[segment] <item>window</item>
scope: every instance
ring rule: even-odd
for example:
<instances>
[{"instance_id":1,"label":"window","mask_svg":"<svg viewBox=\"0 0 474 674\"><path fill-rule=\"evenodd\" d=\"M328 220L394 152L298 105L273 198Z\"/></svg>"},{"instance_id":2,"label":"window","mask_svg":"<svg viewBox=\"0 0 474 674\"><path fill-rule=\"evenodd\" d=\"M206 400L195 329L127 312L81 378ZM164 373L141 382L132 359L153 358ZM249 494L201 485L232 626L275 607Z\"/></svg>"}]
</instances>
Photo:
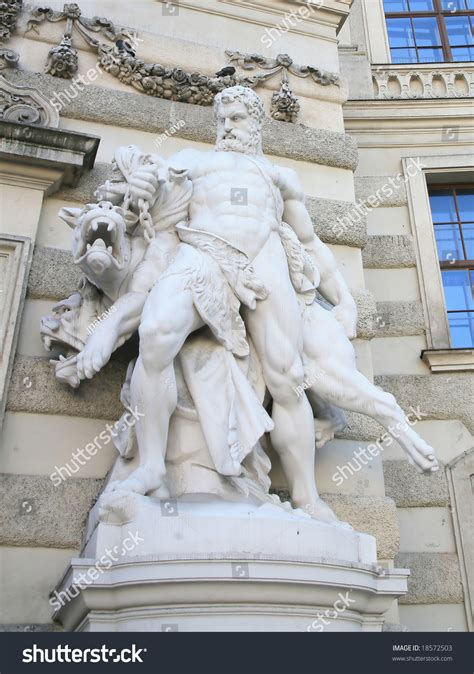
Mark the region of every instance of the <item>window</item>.
<instances>
[{"instance_id":1,"label":"window","mask_svg":"<svg viewBox=\"0 0 474 674\"><path fill-rule=\"evenodd\" d=\"M441 269L441 273L450 332L452 348L474 347L474 187L465 185L449 186L444 185L439 187L430 186L429 197L436 242Z\"/></svg>"},{"instance_id":2,"label":"window","mask_svg":"<svg viewBox=\"0 0 474 674\"><path fill-rule=\"evenodd\" d=\"M384 5L391 55L393 63L474 61L474 0L384 0Z\"/></svg>"}]
</instances>

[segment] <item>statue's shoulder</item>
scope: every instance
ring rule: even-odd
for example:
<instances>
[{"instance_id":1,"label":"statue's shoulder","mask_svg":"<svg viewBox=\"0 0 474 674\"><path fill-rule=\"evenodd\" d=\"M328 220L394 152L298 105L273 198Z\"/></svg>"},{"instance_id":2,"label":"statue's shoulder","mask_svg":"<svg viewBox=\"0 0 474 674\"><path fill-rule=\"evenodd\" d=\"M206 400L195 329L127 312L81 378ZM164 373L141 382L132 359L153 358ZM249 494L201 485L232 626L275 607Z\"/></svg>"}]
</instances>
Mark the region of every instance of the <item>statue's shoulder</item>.
<instances>
[{"instance_id":1,"label":"statue's shoulder","mask_svg":"<svg viewBox=\"0 0 474 674\"><path fill-rule=\"evenodd\" d=\"M304 193L301 182L297 172L291 168L277 165L273 165L276 179L275 180L279 187L285 199L303 199Z\"/></svg>"},{"instance_id":2,"label":"statue's shoulder","mask_svg":"<svg viewBox=\"0 0 474 674\"><path fill-rule=\"evenodd\" d=\"M186 148L171 156L168 162L170 167L178 169L188 169L190 170L198 165L203 159L206 153L201 151L190 148Z\"/></svg>"}]
</instances>

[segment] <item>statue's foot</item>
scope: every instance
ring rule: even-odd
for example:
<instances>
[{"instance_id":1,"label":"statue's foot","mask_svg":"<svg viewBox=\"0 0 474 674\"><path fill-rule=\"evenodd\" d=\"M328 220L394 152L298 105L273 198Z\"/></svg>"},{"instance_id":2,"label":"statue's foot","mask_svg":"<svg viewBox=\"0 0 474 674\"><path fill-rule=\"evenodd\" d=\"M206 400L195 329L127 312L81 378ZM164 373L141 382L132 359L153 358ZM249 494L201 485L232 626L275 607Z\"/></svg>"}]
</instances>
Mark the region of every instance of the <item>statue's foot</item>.
<instances>
[{"instance_id":1,"label":"statue's foot","mask_svg":"<svg viewBox=\"0 0 474 674\"><path fill-rule=\"evenodd\" d=\"M327 442L335 438L335 433L339 427L332 422L328 420L315 420L315 429L316 447L319 449L323 447Z\"/></svg>"},{"instance_id":2,"label":"statue's foot","mask_svg":"<svg viewBox=\"0 0 474 674\"><path fill-rule=\"evenodd\" d=\"M336 515L333 511L321 498L318 497L312 500L312 502L299 505L295 503L295 506L302 509L314 519L329 524L340 522L339 521Z\"/></svg>"},{"instance_id":3,"label":"statue's foot","mask_svg":"<svg viewBox=\"0 0 474 674\"><path fill-rule=\"evenodd\" d=\"M153 464L144 464L132 472L130 476L123 480L112 484L110 491L125 491L145 495L152 491L159 490L161 494L163 490L163 473L161 469Z\"/></svg>"}]
</instances>

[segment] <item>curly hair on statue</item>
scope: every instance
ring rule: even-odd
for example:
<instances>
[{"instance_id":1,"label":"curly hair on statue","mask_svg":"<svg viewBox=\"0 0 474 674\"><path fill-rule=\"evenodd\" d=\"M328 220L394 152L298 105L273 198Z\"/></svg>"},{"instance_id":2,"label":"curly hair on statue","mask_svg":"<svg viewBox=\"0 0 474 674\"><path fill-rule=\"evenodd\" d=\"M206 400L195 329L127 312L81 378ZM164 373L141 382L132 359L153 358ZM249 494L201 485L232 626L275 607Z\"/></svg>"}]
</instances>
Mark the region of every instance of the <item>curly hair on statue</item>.
<instances>
[{"instance_id":1,"label":"curly hair on statue","mask_svg":"<svg viewBox=\"0 0 474 674\"><path fill-rule=\"evenodd\" d=\"M218 108L221 103L231 103L235 101L244 103L251 117L260 125L261 125L265 116L264 104L262 100L251 88L240 85L236 85L225 89L216 95L214 101L214 114L217 119L217 112Z\"/></svg>"}]
</instances>

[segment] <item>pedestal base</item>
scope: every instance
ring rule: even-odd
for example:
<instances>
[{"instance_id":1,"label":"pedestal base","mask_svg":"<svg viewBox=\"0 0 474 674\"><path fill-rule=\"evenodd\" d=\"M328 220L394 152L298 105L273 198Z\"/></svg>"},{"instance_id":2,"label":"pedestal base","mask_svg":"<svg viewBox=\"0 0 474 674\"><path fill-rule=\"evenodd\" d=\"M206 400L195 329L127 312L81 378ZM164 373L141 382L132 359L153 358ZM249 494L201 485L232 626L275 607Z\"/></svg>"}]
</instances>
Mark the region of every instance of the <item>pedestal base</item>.
<instances>
[{"instance_id":1,"label":"pedestal base","mask_svg":"<svg viewBox=\"0 0 474 674\"><path fill-rule=\"evenodd\" d=\"M406 592L407 570L385 570L376 563L375 540L369 535L355 532L344 524L327 525L313 520L300 511L287 512L279 506L199 500L162 501L136 496L129 521L120 523L94 522L96 513L91 512L88 537L82 558L74 559L54 594L58 609L55 616L67 630L90 631L381 631L385 614L394 599Z\"/></svg>"}]
</instances>

